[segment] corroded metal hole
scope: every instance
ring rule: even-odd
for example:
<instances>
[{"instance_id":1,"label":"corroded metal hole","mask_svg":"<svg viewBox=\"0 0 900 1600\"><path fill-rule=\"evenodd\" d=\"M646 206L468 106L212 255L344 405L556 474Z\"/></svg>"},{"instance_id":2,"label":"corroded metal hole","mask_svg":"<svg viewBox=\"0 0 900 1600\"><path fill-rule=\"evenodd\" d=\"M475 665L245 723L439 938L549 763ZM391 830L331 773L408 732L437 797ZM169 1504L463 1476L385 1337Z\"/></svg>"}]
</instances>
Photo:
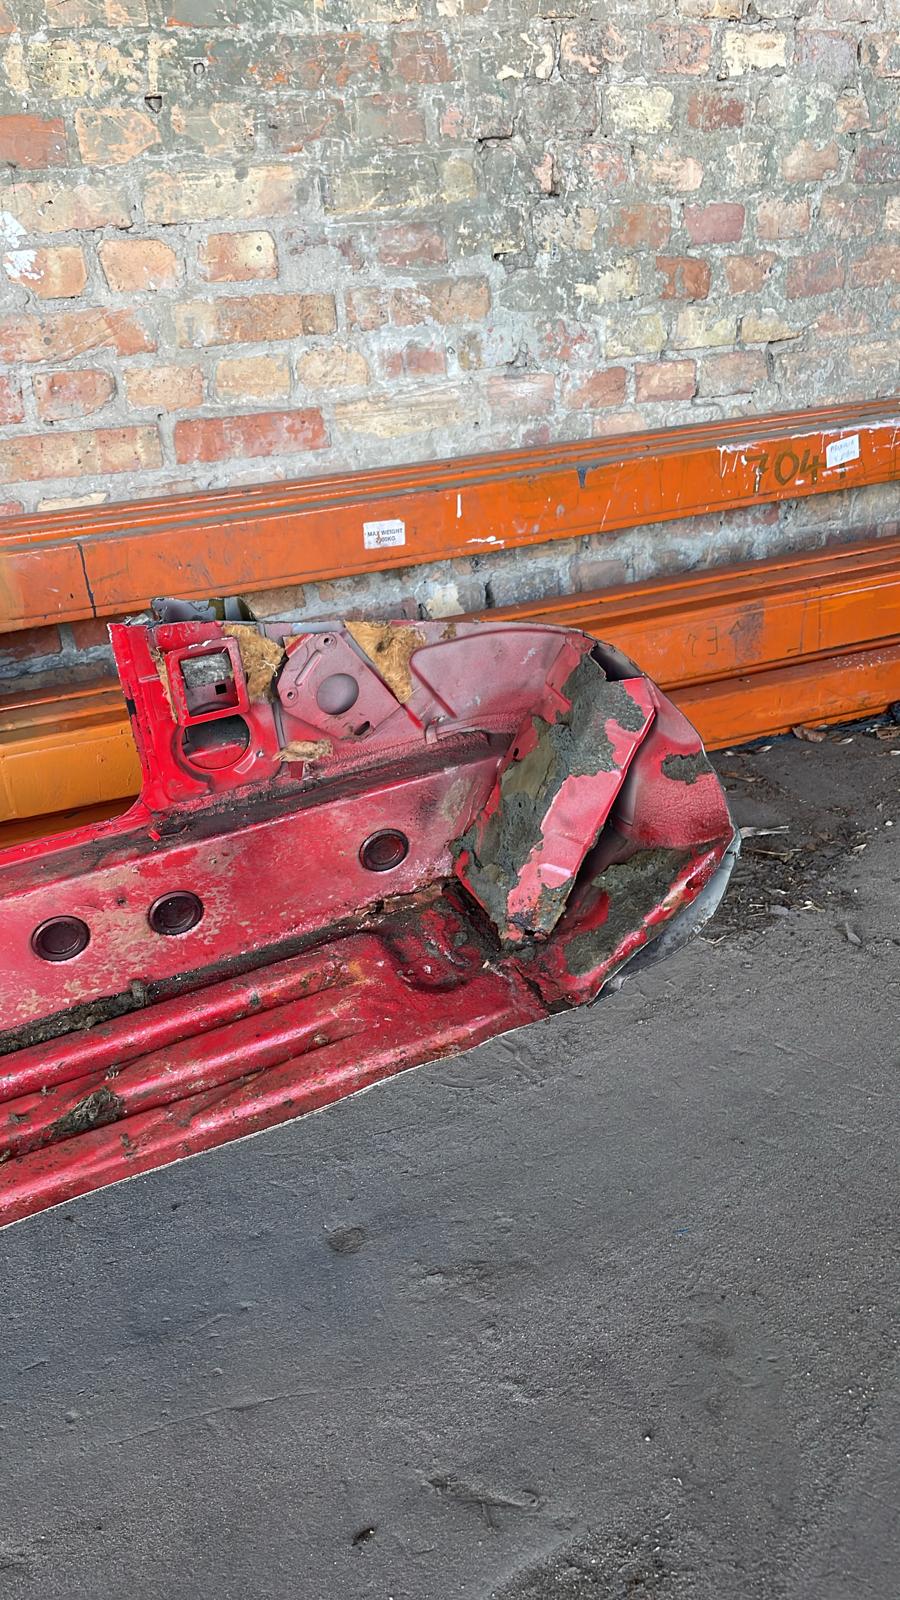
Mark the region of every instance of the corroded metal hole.
<instances>
[{"instance_id":1,"label":"corroded metal hole","mask_svg":"<svg viewBox=\"0 0 900 1600\"><path fill-rule=\"evenodd\" d=\"M160 897L150 907L148 918L150 925L154 932L167 936L181 935L189 931L198 924L203 915L203 905L199 897L189 891L175 891Z\"/></svg>"},{"instance_id":2,"label":"corroded metal hole","mask_svg":"<svg viewBox=\"0 0 900 1600\"><path fill-rule=\"evenodd\" d=\"M370 836L363 844L360 851L360 862L368 871L382 872L392 870L402 863L409 851L409 841L405 834L398 830L384 829Z\"/></svg>"},{"instance_id":3,"label":"corroded metal hole","mask_svg":"<svg viewBox=\"0 0 900 1600\"><path fill-rule=\"evenodd\" d=\"M42 960L56 963L71 960L86 948L90 940L90 930L83 920L70 916L61 916L47 919L34 931L31 941L32 950Z\"/></svg>"}]
</instances>

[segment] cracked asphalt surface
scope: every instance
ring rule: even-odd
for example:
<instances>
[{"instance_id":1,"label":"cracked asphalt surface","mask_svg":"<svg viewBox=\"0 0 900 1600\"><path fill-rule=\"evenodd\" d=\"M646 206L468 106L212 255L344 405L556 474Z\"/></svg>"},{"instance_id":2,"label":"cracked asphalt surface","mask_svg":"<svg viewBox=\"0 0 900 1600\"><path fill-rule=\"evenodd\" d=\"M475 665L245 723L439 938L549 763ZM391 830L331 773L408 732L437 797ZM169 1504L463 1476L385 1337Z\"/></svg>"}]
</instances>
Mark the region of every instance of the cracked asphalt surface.
<instances>
[{"instance_id":1,"label":"cracked asphalt surface","mask_svg":"<svg viewBox=\"0 0 900 1600\"><path fill-rule=\"evenodd\" d=\"M405 1075L310 1118L36 1217L0 1234L0 1595L4 1599L368 1600L894 1600L900 1571L897 1334L897 1078L900 1061L900 893L897 858L900 740L855 728L810 745L794 739L716 757L747 835L744 858L726 904L702 939L600 1003Z\"/></svg>"}]
</instances>

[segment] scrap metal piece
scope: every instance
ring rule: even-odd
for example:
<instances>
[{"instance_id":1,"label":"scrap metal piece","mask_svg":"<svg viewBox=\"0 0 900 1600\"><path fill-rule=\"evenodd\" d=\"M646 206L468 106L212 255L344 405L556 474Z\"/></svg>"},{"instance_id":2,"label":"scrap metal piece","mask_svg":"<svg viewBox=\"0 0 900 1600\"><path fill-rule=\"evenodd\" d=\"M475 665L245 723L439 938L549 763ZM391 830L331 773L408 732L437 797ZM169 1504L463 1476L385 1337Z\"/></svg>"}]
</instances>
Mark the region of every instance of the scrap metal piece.
<instances>
[{"instance_id":1,"label":"scrap metal piece","mask_svg":"<svg viewBox=\"0 0 900 1600\"><path fill-rule=\"evenodd\" d=\"M123 817L0 852L0 901L6 938L0 964L0 1223L314 1108L373 1081L596 996L630 957L710 914L724 887L734 837L724 798L694 730L636 667L584 634L534 623L257 623L208 616L113 625L111 635L142 766L142 797Z\"/></svg>"}]
</instances>

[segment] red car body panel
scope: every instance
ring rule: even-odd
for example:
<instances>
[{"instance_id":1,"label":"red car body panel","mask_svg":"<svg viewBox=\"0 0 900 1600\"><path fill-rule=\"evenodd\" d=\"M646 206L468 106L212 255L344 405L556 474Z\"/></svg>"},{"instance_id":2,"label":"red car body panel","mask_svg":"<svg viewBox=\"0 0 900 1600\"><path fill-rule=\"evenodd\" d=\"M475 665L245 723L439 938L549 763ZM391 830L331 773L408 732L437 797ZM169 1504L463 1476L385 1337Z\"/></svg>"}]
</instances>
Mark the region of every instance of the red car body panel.
<instances>
[{"instance_id":1,"label":"red car body panel","mask_svg":"<svg viewBox=\"0 0 900 1600\"><path fill-rule=\"evenodd\" d=\"M114 625L110 631L143 769L142 796L125 816L0 853L3 952L0 956L0 1223L311 1110L408 1066L463 1049L562 1007L594 1000L613 973L642 949L662 950L708 915L724 888L734 851L733 829L721 789L691 725L635 666L582 633L535 624L473 622L292 624L185 620Z\"/></svg>"}]
</instances>

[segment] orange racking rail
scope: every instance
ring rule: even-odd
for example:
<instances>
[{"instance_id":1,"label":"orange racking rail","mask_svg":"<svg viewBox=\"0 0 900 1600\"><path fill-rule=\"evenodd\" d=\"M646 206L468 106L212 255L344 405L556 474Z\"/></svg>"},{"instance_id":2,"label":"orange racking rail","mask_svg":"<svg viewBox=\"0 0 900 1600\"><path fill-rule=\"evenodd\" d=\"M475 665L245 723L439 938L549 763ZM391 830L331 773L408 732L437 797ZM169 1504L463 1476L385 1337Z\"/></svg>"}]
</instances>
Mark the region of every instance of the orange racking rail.
<instances>
[{"instance_id":1,"label":"orange racking rail","mask_svg":"<svg viewBox=\"0 0 900 1600\"><path fill-rule=\"evenodd\" d=\"M827 722L878 711L900 697L900 538L794 555L745 566L719 569L489 612L489 617L534 617L584 629L617 644L667 689L691 718L710 748L785 730L798 722ZM122 801L137 790L137 762L120 690L108 683L52 696L30 695L0 703L0 817L25 819L50 810Z\"/></svg>"},{"instance_id":2,"label":"orange racking rail","mask_svg":"<svg viewBox=\"0 0 900 1600\"><path fill-rule=\"evenodd\" d=\"M113 614L144 606L152 596L177 590L183 597L245 592L524 546L691 515L889 481L900 475L900 402L881 401L621 436L611 440L476 456L445 462L224 491L9 519L0 535L0 631Z\"/></svg>"}]
</instances>

